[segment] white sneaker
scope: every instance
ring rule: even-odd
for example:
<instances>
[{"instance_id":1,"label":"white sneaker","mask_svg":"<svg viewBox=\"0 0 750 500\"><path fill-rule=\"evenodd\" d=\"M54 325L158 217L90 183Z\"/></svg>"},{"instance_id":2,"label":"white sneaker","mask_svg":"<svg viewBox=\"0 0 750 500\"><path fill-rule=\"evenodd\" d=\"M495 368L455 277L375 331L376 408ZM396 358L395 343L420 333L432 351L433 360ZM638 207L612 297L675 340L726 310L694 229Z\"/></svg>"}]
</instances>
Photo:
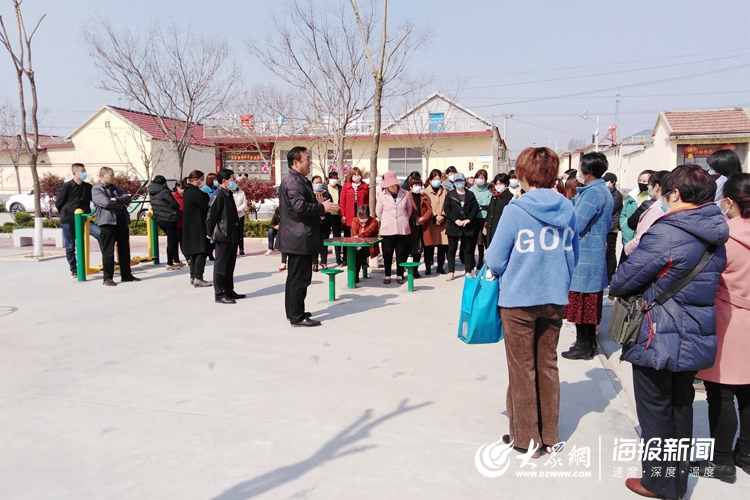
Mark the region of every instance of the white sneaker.
<instances>
[{"instance_id":1,"label":"white sneaker","mask_svg":"<svg viewBox=\"0 0 750 500\"><path fill-rule=\"evenodd\" d=\"M477 276L477 272L476 270L472 270L470 276L471 274L471 278L476 278Z\"/></svg>"},{"instance_id":2,"label":"white sneaker","mask_svg":"<svg viewBox=\"0 0 750 500\"><path fill-rule=\"evenodd\" d=\"M274 251L269 249L269 250L266 251L264 255L267 256L273 255L274 253Z\"/></svg>"},{"instance_id":3,"label":"white sneaker","mask_svg":"<svg viewBox=\"0 0 750 500\"><path fill-rule=\"evenodd\" d=\"M449 273L448 273L446 277L446 281L453 281L455 277L453 272Z\"/></svg>"}]
</instances>

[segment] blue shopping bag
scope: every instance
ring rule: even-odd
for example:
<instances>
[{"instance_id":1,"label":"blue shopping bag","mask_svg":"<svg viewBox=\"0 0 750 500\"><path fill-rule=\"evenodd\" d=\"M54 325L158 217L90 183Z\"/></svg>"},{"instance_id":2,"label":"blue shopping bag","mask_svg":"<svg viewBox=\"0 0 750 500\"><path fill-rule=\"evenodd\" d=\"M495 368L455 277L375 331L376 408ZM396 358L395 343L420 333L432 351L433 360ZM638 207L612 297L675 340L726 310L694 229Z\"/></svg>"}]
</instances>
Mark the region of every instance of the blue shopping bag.
<instances>
[{"instance_id":1,"label":"blue shopping bag","mask_svg":"<svg viewBox=\"0 0 750 500\"><path fill-rule=\"evenodd\" d=\"M482 344L499 342L503 337L502 324L498 307L499 288L497 279L487 280L487 265L486 262L479 272L477 278L465 277L457 338L468 344Z\"/></svg>"}]
</instances>

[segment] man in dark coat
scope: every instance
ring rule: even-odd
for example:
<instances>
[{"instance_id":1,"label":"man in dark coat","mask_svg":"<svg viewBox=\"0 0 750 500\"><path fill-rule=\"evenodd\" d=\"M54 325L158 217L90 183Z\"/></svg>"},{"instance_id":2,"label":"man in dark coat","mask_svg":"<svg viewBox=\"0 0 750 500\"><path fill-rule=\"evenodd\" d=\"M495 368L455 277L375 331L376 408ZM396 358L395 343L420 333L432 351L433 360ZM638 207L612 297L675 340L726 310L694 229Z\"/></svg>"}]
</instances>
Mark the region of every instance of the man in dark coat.
<instances>
[{"instance_id":1,"label":"man in dark coat","mask_svg":"<svg viewBox=\"0 0 750 500\"><path fill-rule=\"evenodd\" d=\"M85 213L90 213L92 185L86 182L87 174L84 164L74 163L71 168L73 178L69 181L64 183L59 191L55 201L56 207L60 215L60 220L66 251L66 257L69 264L72 277L77 277L75 221L75 211L80 208ZM100 242L100 228L94 223L90 221L89 226L90 235Z\"/></svg>"},{"instance_id":2,"label":"man in dark coat","mask_svg":"<svg viewBox=\"0 0 750 500\"><path fill-rule=\"evenodd\" d=\"M171 190L166 185L166 178L161 175L156 175L148 187L149 199L154 218L167 237L167 270L176 270L184 266L179 259L179 240L178 229L179 211L180 207L178 202L173 195Z\"/></svg>"},{"instance_id":3,"label":"man in dark coat","mask_svg":"<svg viewBox=\"0 0 750 500\"><path fill-rule=\"evenodd\" d=\"M304 300L307 294L307 287L311 284L313 255L317 252L322 244L322 237L320 229L320 217L336 211L337 206L328 199L318 204L310 182L306 177L310 172L310 157L306 148L297 146L291 149L287 155L289 171L282 181L279 190L280 228L278 238L279 249L288 255L288 269L285 292L285 305L287 317L293 326L318 327L321 322L310 319L310 314L305 312Z\"/></svg>"},{"instance_id":4,"label":"man in dark coat","mask_svg":"<svg viewBox=\"0 0 750 500\"><path fill-rule=\"evenodd\" d=\"M232 191L238 189L233 170L223 169L218 172L216 177L219 187L210 202L206 224L207 235L210 235L216 246L216 253L214 267L214 280L215 302L225 304L235 304L237 299L245 298L245 295L235 293L234 288L233 277L237 256L239 237L239 218Z\"/></svg>"},{"instance_id":5,"label":"man in dark coat","mask_svg":"<svg viewBox=\"0 0 750 500\"><path fill-rule=\"evenodd\" d=\"M189 261L190 271L190 283L195 287L208 287L212 285L205 281L203 276L207 257L211 251L209 239L207 235L205 222L207 218L209 197L200 187L204 179L204 173L195 169L189 175L183 195L183 221L182 248Z\"/></svg>"},{"instance_id":6,"label":"man in dark coat","mask_svg":"<svg viewBox=\"0 0 750 500\"><path fill-rule=\"evenodd\" d=\"M616 252L617 242L617 237L620 230L620 217L623 207L623 199L622 194L617 188L617 177L614 173L608 172L602 177L610 190L614 202L612 216L612 226L607 236L607 246L606 255L608 282L611 282L612 278L615 273L617 266L617 256Z\"/></svg>"}]
</instances>

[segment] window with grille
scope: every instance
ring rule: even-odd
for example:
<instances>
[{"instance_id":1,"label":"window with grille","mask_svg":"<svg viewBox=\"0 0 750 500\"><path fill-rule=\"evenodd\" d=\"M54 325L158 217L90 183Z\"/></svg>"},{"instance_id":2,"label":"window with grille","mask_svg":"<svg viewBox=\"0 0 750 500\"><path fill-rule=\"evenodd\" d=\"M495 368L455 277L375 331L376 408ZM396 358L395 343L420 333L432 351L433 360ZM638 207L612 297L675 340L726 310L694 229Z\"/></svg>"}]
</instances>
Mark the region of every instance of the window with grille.
<instances>
[{"instance_id":1,"label":"window with grille","mask_svg":"<svg viewBox=\"0 0 750 500\"><path fill-rule=\"evenodd\" d=\"M417 171L422 172L422 156L417 150L409 148L389 148L389 165L388 167L390 171L395 171L399 177L405 177L413 171Z\"/></svg>"}]
</instances>

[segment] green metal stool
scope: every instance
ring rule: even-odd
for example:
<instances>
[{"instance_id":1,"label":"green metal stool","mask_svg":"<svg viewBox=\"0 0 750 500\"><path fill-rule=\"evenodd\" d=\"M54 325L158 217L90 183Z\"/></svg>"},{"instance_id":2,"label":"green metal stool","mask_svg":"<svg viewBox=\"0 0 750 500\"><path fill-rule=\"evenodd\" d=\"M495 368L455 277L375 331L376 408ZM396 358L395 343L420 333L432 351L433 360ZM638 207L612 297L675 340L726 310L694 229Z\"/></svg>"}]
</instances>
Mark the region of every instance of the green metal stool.
<instances>
[{"instance_id":1,"label":"green metal stool","mask_svg":"<svg viewBox=\"0 0 750 500\"><path fill-rule=\"evenodd\" d=\"M408 274L407 279L408 289L409 293L414 291L414 273L419 266L421 262L405 262L405 263L398 264L403 267L407 268L407 272Z\"/></svg>"},{"instance_id":2,"label":"green metal stool","mask_svg":"<svg viewBox=\"0 0 750 500\"><path fill-rule=\"evenodd\" d=\"M320 273L328 275L329 281L329 301L335 301L335 278L337 274L343 273L343 269L320 269Z\"/></svg>"}]
</instances>

